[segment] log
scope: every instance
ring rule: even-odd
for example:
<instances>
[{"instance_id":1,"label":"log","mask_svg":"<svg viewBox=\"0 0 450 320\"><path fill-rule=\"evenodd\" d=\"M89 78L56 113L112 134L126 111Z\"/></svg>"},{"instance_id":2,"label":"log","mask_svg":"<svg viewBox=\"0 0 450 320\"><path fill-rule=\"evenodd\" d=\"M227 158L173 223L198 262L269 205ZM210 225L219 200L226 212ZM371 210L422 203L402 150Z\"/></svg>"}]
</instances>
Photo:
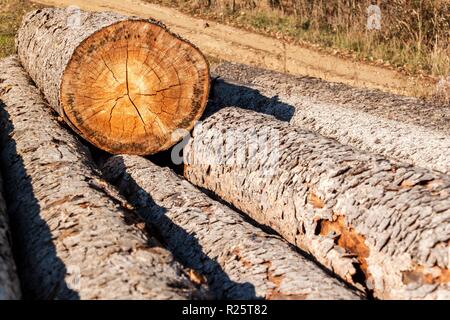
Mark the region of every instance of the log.
<instances>
[{"instance_id":1,"label":"log","mask_svg":"<svg viewBox=\"0 0 450 320\"><path fill-rule=\"evenodd\" d=\"M239 65L225 64L218 68L219 74L234 80L247 81L248 85L228 80L215 82L212 95L216 107L235 105L273 115L277 118L316 132L362 150L379 154L415 165L449 174L450 170L450 132L448 122L441 123L443 119L450 120L450 108L429 106L417 99L402 97L371 90L354 89L344 85L330 83L317 79L290 76Z\"/></svg>"},{"instance_id":2,"label":"log","mask_svg":"<svg viewBox=\"0 0 450 320\"><path fill-rule=\"evenodd\" d=\"M213 200L185 180L177 176L171 169L159 167L148 160L138 156L116 156L109 159L102 168L107 180L115 184L126 198L135 206L142 217L158 231L168 247L180 261L207 277L211 288L220 299L357 299L361 298L361 293L350 289L322 270L317 265L294 250L278 236L269 235L247 222L236 212L224 205Z\"/></svg>"},{"instance_id":3,"label":"log","mask_svg":"<svg viewBox=\"0 0 450 320\"><path fill-rule=\"evenodd\" d=\"M0 175L0 300L13 300L20 299L21 296L19 280L17 274L16 266L14 261L11 249L11 239L5 201L3 195L3 182ZM1 100L0 102L0 108L1 106Z\"/></svg>"},{"instance_id":4,"label":"log","mask_svg":"<svg viewBox=\"0 0 450 320\"><path fill-rule=\"evenodd\" d=\"M124 16L109 12L94 13L52 8L47 8L32 12L25 16L17 35L16 46L22 64L50 104L75 132L96 146L111 153L152 154L170 147L182 138L180 129L190 130L204 111L209 91L209 65L201 52L191 44L172 33L162 23L152 20Z\"/></svg>"},{"instance_id":5,"label":"log","mask_svg":"<svg viewBox=\"0 0 450 320\"><path fill-rule=\"evenodd\" d=\"M373 89L363 89L340 83L329 82L316 78L305 76L296 76L239 64L225 62L215 67L212 72L215 76L219 76L224 79L274 90L279 94L313 98L335 105L339 105L343 107L368 113L374 116L396 121L408 123L449 134L450 130L450 104L441 104L412 97L397 95ZM219 92L214 89L214 93Z\"/></svg>"},{"instance_id":6,"label":"log","mask_svg":"<svg viewBox=\"0 0 450 320\"><path fill-rule=\"evenodd\" d=\"M195 185L207 189L244 212L259 223L271 227L288 241L314 256L320 263L350 283L364 286L378 298L391 299L448 299L450 295L449 249L450 239L450 178L446 175L387 159L357 150L315 133L277 120L270 116L237 108L225 108L215 113L194 129L193 137L184 150L185 162L184 176Z\"/></svg>"},{"instance_id":7,"label":"log","mask_svg":"<svg viewBox=\"0 0 450 320\"><path fill-rule=\"evenodd\" d=\"M2 146L0 160L4 169L5 189L19 272L25 298L42 299L188 299L202 295L202 288L197 288L188 277L188 273L158 241L144 228L145 224L124 200L105 182L99 178L97 170L93 167L88 149L64 128L59 125L37 89L32 83L15 56L0 61L0 98L3 104L1 111L0 141Z\"/></svg>"}]
</instances>

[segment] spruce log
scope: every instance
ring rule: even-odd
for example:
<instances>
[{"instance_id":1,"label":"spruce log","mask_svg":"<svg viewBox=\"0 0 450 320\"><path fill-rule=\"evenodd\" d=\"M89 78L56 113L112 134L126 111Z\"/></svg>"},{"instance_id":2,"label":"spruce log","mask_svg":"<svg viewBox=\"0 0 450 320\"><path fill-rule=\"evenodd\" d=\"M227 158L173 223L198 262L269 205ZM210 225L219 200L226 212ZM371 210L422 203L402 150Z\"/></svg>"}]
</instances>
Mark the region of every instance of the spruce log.
<instances>
[{"instance_id":1,"label":"spruce log","mask_svg":"<svg viewBox=\"0 0 450 320\"><path fill-rule=\"evenodd\" d=\"M214 114L194 129L194 135L185 149L185 176L191 183L211 191L247 214L258 222L274 229L288 241L311 254L321 263L350 283L364 285L379 298L408 299L431 299L450 298L449 246L450 240L450 178L446 175L394 161L359 151L313 132L296 127L262 114L237 108L224 108Z\"/></svg>"},{"instance_id":2,"label":"spruce log","mask_svg":"<svg viewBox=\"0 0 450 320\"><path fill-rule=\"evenodd\" d=\"M328 83L318 79L294 77L247 67L226 64L219 68L220 73L241 81L250 81L248 85L230 81L216 81L213 89L212 96L216 107L234 105L240 106L273 115L280 119L335 139L344 144L423 167L450 174L450 133L448 123L442 124L440 115L450 109L426 106L420 100L392 95L371 90L351 89L344 85ZM415 121L417 114L421 121ZM438 117L439 121L429 120ZM398 116L391 117L392 113Z\"/></svg>"},{"instance_id":3,"label":"spruce log","mask_svg":"<svg viewBox=\"0 0 450 320\"><path fill-rule=\"evenodd\" d=\"M0 300L7 300L18 299L21 297L19 280L18 279L17 272L11 249L11 240L9 226L9 222L7 217L6 206L3 194L3 182L0 174Z\"/></svg>"},{"instance_id":4,"label":"spruce log","mask_svg":"<svg viewBox=\"0 0 450 320\"><path fill-rule=\"evenodd\" d=\"M167 30L165 26L156 21L124 16L109 12L91 13L78 10L47 8L29 13L24 19L18 33L16 43L19 57L24 67L52 106L74 131L98 147L112 153L151 154L168 148L182 138L177 129L190 130L204 111L209 91L209 66L203 55L196 47Z\"/></svg>"},{"instance_id":5,"label":"spruce log","mask_svg":"<svg viewBox=\"0 0 450 320\"><path fill-rule=\"evenodd\" d=\"M174 260L172 255L157 242L144 228L145 224L130 208L98 175L91 163L88 149L64 128L59 125L37 89L32 83L16 56L0 61L0 98L2 102L0 131L2 148L0 159L4 169L5 189L19 272L25 298L38 299L188 299L197 295L198 291L187 276L187 272Z\"/></svg>"},{"instance_id":6,"label":"spruce log","mask_svg":"<svg viewBox=\"0 0 450 320\"><path fill-rule=\"evenodd\" d=\"M276 299L361 299L360 293L353 291L322 270L314 263L293 250L290 245L277 236L266 234L246 221L236 212L224 205L213 200L185 180L180 178L170 169L160 167L139 156L114 156L107 161L103 170L105 175L110 182L114 183L138 210L142 217L156 228L169 248L177 258L207 277L211 288L215 291L218 298L231 299L251 299L255 298Z\"/></svg>"}]
</instances>

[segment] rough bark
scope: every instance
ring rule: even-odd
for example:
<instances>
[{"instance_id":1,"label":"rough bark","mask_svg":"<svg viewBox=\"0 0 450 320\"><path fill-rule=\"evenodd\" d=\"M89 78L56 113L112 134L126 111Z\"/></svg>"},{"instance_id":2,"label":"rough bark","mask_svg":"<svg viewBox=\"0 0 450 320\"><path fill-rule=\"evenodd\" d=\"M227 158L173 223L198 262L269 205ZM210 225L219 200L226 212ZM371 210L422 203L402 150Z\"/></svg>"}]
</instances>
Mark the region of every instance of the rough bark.
<instances>
[{"instance_id":1,"label":"rough bark","mask_svg":"<svg viewBox=\"0 0 450 320\"><path fill-rule=\"evenodd\" d=\"M293 250L291 246L277 236L267 234L247 222L235 211L211 199L188 182L178 176L170 169L157 166L148 160L137 156L115 156L106 163L103 171L108 180L116 185L119 189L139 211L142 217L156 228L172 252L183 262L206 276L211 287L215 291L218 298L233 299L251 299L255 298L276 299L361 299L361 294L350 289L322 270L314 263Z\"/></svg>"},{"instance_id":2,"label":"rough bark","mask_svg":"<svg viewBox=\"0 0 450 320\"><path fill-rule=\"evenodd\" d=\"M101 149L114 153L151 154L168 148L181 139L180 129L190 130L204 111L209 89L209 66L203 55L196 47L167 30L165 26L156 21L124 16L109 12L91 13L78 10L46 8L29 13L24 19L18 32L16 44L19 56L23 65L51 105L76 132Z\"/></svg>"},{"instance_id":3,"label":"rough bark","mask_svg":"<svg viewBox=\"0 0 450 320\"><path fill-rule=\"evenodd\" d=\"M413 124L446 133L450 133L450 104L439 104L410 97L392 94L372 89L360 89L345 84L329 82L316 78L304 76L296 76L239 64L229 63L223 63L214 68L213 73L225 79L233 80L238 82L276 90L277 94L295 95L315 98L324 102L360 111L391 120Z\"/></svg>"},{"instance_id":4,"label":"rough bark","mask_svg":"<svg viewBox=\"0 0 450 320\"><path fill-rule=\"evenodd\" d=\"M0 300L7 300L18 299L21 297L19 281L17 275L16 267L11 250L11 242L8 218L7 217L5 201L3 195L3 182L0 175Z\"/></svg>"},{"instance_id":5,"label":"rough bark","mask_svg":"<svg viewBox=\"0 0 450 320\"><path fill-rule=\"evenodd\" d=\"M258 222L273 228L289 242L310 253L321 263L347 281L356 285L363 284L379 298L420 299L450 298L449 248L450 236L450 178L445 175L362 152L315 133L285 123L266 115L236 108L224 108L205 120L203 124L194 129L194 135L185 149L185 177L196 185L208 189L246 213Z\"/></svg>"},{"instance_id":6,"label":"rough bark","mask_svg":"<svg viewBox=\"0 0 450 320\"><path fill-rule=\"evenodd\" d=\"M200 293L190 280L186 272L167 250L163 248L145 229L145 223L131 210L129 205L105 182L99 178L95 169L91 164L89 152L81 143L64 128L59 125L37 89L26 74L15 56L0 62L0 98L2 102L1 115L1 139L2 149L0 159L4 170L5 188L19 273L25 297L40 299L189 299Z\"/></svg>"},{"instance_id":7,"label":"rough bark","mask_svg":"<svg viewBox=\"0 0 450 320\"><path fill-rule=\"evenodd\" d=\"M226 64L217 68L220 75L241 81L248 81L249 86L230 81L215 81L212 96L217 108L223 106L236 105L273 115L280 119L335 139L342 143L367 151L445 173L450 173L450 121L450 107L432 107L417 99L402 97L371 90L356 89L340 84L335 84L312 78L300 78L238 65Z\"/></svg>"}]
</instances>

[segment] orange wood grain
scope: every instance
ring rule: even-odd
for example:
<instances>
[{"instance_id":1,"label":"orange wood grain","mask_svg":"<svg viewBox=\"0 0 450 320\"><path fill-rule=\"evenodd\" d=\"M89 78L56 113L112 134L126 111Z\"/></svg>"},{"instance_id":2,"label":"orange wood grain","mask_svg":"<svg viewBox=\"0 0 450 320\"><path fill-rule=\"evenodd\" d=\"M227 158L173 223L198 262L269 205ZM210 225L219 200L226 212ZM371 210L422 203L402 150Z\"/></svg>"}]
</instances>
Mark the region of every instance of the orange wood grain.
<instances>
[{"instance_id":1,"label":"orange wood grain","mask_svg":"<svg viewBox=\"0 0 450 320\"><path fill-rule=\"evenodd\" d=\"M207 61L199 50L187 42L174 35L161 26L145 20L125 20L101 29L82 42L76 49L64 72L60 93L62 107L68 120L90 142L111 153L152 154L170 147L181 138L172 134L177 129L190 130L203 112L206 105L209 89L209 67Z\"/></svg>"}]
</instances>

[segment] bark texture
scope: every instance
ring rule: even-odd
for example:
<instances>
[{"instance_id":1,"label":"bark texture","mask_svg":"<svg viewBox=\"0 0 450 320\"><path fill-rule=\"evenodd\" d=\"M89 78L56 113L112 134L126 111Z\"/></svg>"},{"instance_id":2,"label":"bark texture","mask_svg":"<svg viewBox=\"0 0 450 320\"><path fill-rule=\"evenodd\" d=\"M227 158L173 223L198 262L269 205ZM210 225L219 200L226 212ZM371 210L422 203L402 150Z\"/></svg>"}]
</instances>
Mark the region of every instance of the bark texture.
<instances>
[{"instance_id":1,"label":"bark texture","mask_svg":"<svg viewBox=\"0 0 450 320\"><path fill-rule=\"evenodd\" d=\"M203 55L196 47L167 30L160 22L125 16L109 12L86 12L78 10L47 8L29 13L24 19L18 32L16 43L19 57L25 68L51 105L76 132L98 147L112 153L151 154L168 148L181 139L178 129L190 130L204 111L209 89L209 66Z\"/></svg>"},{"instance_id":2,"label":"bark texture","mask_svg":"<svg viewBox=\"0 0 450 320\"><path fill-rule=\"evenodd\" d=\"M160 167L141 157L135 156L116 156L109 159L103 170L108 180L116 185L119 189L139 211L142 217L156 228L167 245L177 258L207 277L211 287L216 293L217 298L234 299L252 299L256 298L275 299L361 299L361 294L350 289L322 270L314 263L293 250L290 245L277 236L267 234L247 222L235 211L211 199L188 182L180 178L170 169Z\"/></svg>"},{"instance_id":3,"label":"bark texture","mask_svg":"<svg viewBox=\"0 0 450 320\"><path fill-rule=\"evenodd\" d=\"M195 128L193 137L185 149L185 177L196 185L208 189L246 213L258 222L272 227L288 241L313 255L318 261L350 283L363 284L379 298L408 299L446 299L450 297L449 274L450 210L450 180L448 176L362 152L312 132L284 123L266 115L236 108L224 108L205 120L203 124ZM260 132L265 132L267 142L255 146L254 142L261 140Z\"/></svg>"},{"instance_id":4,"label":"bark texture","mask_svg":"<svg viewBox=\"0 0 450 320\"><path fill-rule=\"evenodd\" d=\"M218 73L234 80L247 81L249 86L230 81L215 81L212 97L217 107L235 105L273 115L281 120L290 121L290 123L335 139L344 144L423 167L450 174L450 133L448 124L450 119L450 107L432 107L417 99L401 97L376 91L351 88L341 84L334 84L311 78L299 78L239 65L226 64L217 68Z\"/></svg>"},{"instance_id":5,"label":"bark texture","mask_svg":"<svg viewBox=\"0 0 450 320\"><path fill-rule=\"evenodd\" d=\"M242 83L276 90L280 94L303 96L317 99L330 104L337 105L356 110L366 112L372 115L400 122L405 122L450 134L450 105L437 104L412 97L391 94L377 90L356 88L345 84L329 82L316 78L306 76L302 77L290 75L249 66L227 62L219 65L212 70L215 75Z\"/></svg>"},{"instance_id":6,"label":"bark texture","mask_svg":"<svg viewBox=\"0 0 450 320\"><path fill-rule=\"evenodd\" d=\"M129 205L100 178L91 164L89 152L76 138L58 124L38 91L24 71L16 57L11 57L0 62L0 98L3 105L1 111L1 163L3 167L8 208L24 296L28 298L45 299L189 299L200 293L190 280L187 273L166 249L162 248L156 240L146 232L145 223L131 210Z\"/></svg>"},{"instance_id":7,"label":"bark texture","mask_svg":"<svg viewBox=\"0 0 450 320\"><path fill-rule=\"evenodd\" d=\"M21 295L20 290L20 286L17 274L16 268L11 249L11 240L8 220L6 210L6 206L3 194L3 182L0 175L0 300L5 300L20 299Z\"/></svg>"}]
</instances>

